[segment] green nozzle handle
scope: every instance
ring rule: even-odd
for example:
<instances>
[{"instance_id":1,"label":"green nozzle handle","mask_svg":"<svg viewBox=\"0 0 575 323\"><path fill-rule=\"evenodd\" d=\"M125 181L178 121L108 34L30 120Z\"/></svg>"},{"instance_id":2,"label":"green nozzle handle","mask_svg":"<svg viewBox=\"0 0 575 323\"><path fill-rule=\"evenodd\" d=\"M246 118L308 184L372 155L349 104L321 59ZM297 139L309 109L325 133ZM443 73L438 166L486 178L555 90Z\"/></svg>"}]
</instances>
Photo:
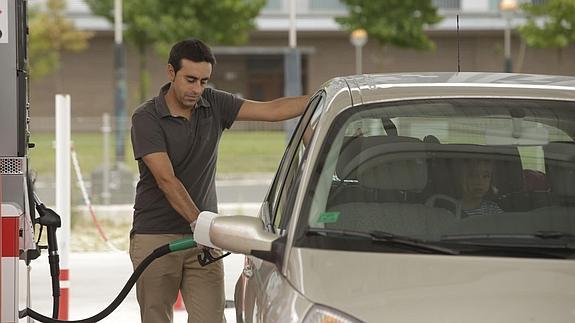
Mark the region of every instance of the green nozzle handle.
<instances>
[{"instance_id":1,"label":"green nozzle handle","mask_svg":"<svg viewBox=\"0 0 575 323\"><path fill-rule=\"evenodd\" d=\"M187 237L189 238L185 238L171 242L169 244L169 248L171 252L183 250L195 247L197 245L193 237Z\"/></svg>"}]
</instances>

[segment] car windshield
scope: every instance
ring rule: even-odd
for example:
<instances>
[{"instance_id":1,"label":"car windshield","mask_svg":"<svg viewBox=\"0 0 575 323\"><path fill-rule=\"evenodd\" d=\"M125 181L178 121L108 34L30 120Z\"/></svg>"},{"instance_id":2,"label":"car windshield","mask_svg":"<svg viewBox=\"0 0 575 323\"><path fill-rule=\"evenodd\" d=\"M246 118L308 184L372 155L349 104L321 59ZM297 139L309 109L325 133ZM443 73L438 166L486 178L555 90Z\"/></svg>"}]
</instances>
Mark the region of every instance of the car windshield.
<instances>
[{"instance_id":1,"label":"car windshield","mask_svg":"<svg viewBox=\"0 0 575 323\"><path fill-rule=\"evenodd\" d=\"M575 227L575 103L564 101L488 98L425 100L379 104L351 108L341 113L332 124L319 156L307 191L298 233L300 238L358 240L361 235L352 236L349 232L380 232L459 250L505 248L529 248L533 250L568 250L568 255L573 255ZM323 248L336 248L342 243L330 244L324 242L313 246ZM380 248L374 242L369 248Z\"/></svg>"}]
</instances>

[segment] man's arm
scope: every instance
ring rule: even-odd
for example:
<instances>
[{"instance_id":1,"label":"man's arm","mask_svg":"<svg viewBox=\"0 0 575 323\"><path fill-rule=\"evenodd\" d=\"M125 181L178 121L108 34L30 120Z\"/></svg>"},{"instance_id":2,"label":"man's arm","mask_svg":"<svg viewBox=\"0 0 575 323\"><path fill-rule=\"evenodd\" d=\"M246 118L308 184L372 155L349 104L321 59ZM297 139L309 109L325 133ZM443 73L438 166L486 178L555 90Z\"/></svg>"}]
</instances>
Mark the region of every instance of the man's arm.
<instances>
[{"instance_id":1,"label":"man's arm","mask_svg":"<svg viewBox=\"0 0 575 323\"><path fill-rule=\"evenodd\" d=\"M150 169L160 189L162 190L171 206L190 223L194 222L197 218L200 212L187 191L179 179L175 176L172 165L166 152L157 152L146 155L142 158L147 167Z\"/></svg>"},{"instance_id":2,"label":"man's arm","mask_svg":"<svg viewBox=\"0 0 575 323\"><path fill-rule=\"evenodd\" d=\"M260 102L256 101L246 100L241 106L237 116L237 120L248 121L281 121L293 118L302 115L304 111L310 96L306 95L307 96L285 97L270 101Z\"/></svg>"}]
</instances>

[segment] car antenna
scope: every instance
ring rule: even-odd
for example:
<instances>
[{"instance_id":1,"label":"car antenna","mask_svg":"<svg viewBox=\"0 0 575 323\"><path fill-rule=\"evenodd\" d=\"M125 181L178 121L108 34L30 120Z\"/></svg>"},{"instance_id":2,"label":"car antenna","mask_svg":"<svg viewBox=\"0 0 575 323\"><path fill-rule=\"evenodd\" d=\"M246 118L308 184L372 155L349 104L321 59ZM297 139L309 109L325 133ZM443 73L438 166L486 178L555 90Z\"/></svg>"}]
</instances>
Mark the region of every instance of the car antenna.
<instances>
[{"instance_id":1,"label":"car antenna","mask_svg":"<svg viewBox=\"0 0 575 323\"><path fill-rule=\"evenodd\" d=\"M457 72L459 72L461 71L460 66L460 40L459 29L460 31L459 24L459 15L458 13L456 17L457 29Z\"/></svg>"}]
</instances>

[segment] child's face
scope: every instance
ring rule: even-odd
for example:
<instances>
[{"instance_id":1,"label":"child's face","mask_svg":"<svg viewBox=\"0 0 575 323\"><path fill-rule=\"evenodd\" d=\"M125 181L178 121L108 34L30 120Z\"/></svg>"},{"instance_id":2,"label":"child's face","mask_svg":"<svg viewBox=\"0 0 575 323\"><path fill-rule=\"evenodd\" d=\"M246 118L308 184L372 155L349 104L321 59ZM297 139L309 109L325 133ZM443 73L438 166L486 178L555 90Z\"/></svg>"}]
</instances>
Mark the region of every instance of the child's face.
<instances>
[{"instance_id":1,"label":"child's face","mask_svg":"<svg viewBox=\"0 0 575 323\"><path fill-rule=\"evenodd\" d=\"M489 191L491 183L492 173L492 163L488 161L472 161L464 164L462 178L462 186L463 196L466 198L482 199L485 194Z\"/></svg>"}]
</instances>

